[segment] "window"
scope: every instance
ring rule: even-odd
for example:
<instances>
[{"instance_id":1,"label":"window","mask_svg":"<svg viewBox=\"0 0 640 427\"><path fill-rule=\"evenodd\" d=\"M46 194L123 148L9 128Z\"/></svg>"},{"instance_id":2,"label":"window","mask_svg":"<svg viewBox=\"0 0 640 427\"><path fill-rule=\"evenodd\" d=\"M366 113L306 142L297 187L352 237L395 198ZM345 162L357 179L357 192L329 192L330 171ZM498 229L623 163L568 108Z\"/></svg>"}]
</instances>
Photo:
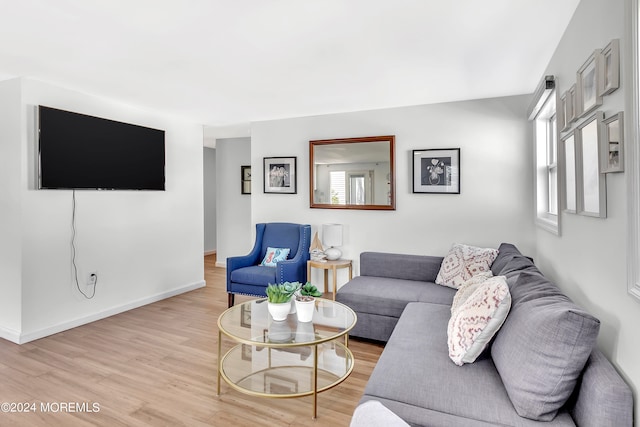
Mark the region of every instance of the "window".
<instances>
[{"instance_id":1,"label":"window","mask_svg":"<svg viewBox=\"0 0 640 427\"><path fill-rule=\"evenodd\" d=\"M331 199L330 204L340 204L344 205L346 202L346 178L345 171L330 171L330 195Z\"/></svg>"},{"instance_id":2,"label":"window","mask_svg":"<svg viewBox=\"0 0 640 427\"><path fill-rule=\"evenodd\" d=\"M553 76L545 76L534 97L534 103L530 110L529 118L534 121L534 125L536 186L535 190L536 222L539 226L555 234L559 234L558 205L559 205L557 152L558 148L557 138L558 132L557 126L555 82Z\"/></svg>"}]
</instances>

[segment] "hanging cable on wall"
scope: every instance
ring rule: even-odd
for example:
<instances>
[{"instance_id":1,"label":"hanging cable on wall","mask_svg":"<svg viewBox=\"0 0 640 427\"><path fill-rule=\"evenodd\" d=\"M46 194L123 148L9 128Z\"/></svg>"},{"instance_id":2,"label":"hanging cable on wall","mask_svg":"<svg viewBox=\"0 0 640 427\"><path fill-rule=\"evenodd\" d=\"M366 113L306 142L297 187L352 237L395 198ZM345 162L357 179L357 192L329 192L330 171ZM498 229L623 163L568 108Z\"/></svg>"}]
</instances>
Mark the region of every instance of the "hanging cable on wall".
<instances>
[{"instance_id":1,"label":"hanging cable on wall","mask_svg":"<svg viewBox=\"0 0 640 427\"><path fill-rule=\"evenodd\" d=\"M76 261L76 246L75 242L76 234L76 203L75 188L72 192L72 221L71 226L72 230L71 239L72 263L74 274L74 278L76 286L79 292L87 299L91 299L95 296L97 285L97 275L94 279L93 293L89 296L87 293L83 292L80 286L78 278L78 271Z\"/></svg>"}]
</instances>

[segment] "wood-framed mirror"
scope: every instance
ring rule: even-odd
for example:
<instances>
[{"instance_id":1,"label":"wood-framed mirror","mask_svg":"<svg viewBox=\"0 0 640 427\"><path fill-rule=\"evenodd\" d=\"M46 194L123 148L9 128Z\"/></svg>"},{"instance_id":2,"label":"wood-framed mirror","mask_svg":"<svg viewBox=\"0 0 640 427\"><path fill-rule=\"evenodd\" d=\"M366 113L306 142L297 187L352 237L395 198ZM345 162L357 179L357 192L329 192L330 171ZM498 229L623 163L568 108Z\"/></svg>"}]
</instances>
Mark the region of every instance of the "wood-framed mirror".
<instances>
[{"instance_id":1,"label":"wood-framed mirror","mask_svg":"<svg viewBox=\"0 0 640 427\"><path fill-rule=\"evenodd\" d=\"M309 145L310 169L310 208L370 210L395 210L395 135L390 136L380 136L321 140L312 140Z\"/></svg>"}]
</instances>

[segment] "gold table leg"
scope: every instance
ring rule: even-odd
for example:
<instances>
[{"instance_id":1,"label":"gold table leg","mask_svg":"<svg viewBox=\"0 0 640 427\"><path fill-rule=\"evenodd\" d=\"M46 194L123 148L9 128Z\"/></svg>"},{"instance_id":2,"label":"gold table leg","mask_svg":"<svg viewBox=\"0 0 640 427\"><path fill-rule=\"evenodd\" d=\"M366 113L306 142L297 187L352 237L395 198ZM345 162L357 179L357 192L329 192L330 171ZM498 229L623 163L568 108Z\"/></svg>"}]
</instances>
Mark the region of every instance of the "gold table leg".
<instances>
[{"instance_id":1,"label":"gold table leg","mask_svg":"<svg viewBox=\"0 0 640 427\"><path fill-rule=\"evenodd\" d=\"M218 363L217 384L217 394L219 397L220 393L220 391L221 385L220 387L221 377L221 335L222 337L221 331L219 331L218 338Z\"/></svg>"},{"instance_id":2,"label":"gold table leg","mask_svg":"<svg viewBox=\"0 0 640 427\"><path fill-rule=\"evenodd\" d=\"M318 346L317 344L313 346L314 348L314 359L313 382L313 410L312 419L316 420L317 416L317 381L318 359Z\"/></svg>"}]
</instances>

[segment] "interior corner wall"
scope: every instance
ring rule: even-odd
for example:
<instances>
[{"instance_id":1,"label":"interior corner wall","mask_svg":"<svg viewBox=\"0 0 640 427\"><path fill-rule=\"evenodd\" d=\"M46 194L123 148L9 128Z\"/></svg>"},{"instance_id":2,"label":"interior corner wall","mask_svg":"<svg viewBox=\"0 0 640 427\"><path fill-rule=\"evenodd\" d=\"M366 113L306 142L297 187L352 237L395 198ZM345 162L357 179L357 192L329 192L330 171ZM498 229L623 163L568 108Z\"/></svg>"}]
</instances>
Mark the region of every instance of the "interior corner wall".
<instances>
[{"instance_id":1,"label":"interior corner wall","mask_svg":"<svg viewBox=\"0 0 640 427\"><path fill-rule=\"evenodd\" d=\"M21 265L22 261L21 240L21 231L22 227L21 214L20 182L21 174L21 128L22 122L20 105L21 93L21 79L14 79L0 82L0 158L2 162L0 169L0 237L0 288L2 295L0 299L0 337L14 341L18 341L22 325L21 318L22 308L21 285Z\"/></svg>"},{"instance_id":2,"label":"interior corner wall","mask_svg":"<svg viewBox=\"0 0 640 427\"><path fill-rule=\"evenodd\" d=\"M226 267L226 258L230 256L244 255L250 252L253 244L253 238L254 232L251 226L252 199L256 193L262 190L255 178L260 176L261 166L253 165L252 170L252 195L241 194L241 166L251 164L251 138L225 138L216 140L216 176L217 188L216 193L218 198L216 220L217 234L217 266Z\"/></svg>"},{"instance_id":3,"label":"interior corner wall","mask_svg":"<svg viewBox=\"0 0 640 427\"><path fill-rule=\"evenodd\" d=\"M9 141L12 150L19 150L19 180L14 180L9 191L20 196L12 202L12 209L19 205L19 223L13 216L5 227L15 227L20 230L20 242L12 249L19 254L22 320L19 342L25 342L189 290L204 286L203 245L203 177L202 126L181 121L163 115L105 99L76 92L29 79L20 79L21 99L16 100L21 137ZM36 130L35 108L38 104L165 130L165 153L166 191L104 191L82 190L76 191L75 225L77 232L75 241L78 284L72 264L72 190L36 190ZM86 284L90 272L97 272L98 280L94 299L84 299L77 287L90 294Z\"/></svg>"},{"instance_id":4,"label":"interior corner wall","mask_svg":"<svg viewBox=\"0 0 640 427\"><path fill-rule=\"evenodd\" d=\"M297 194L266 194L257 190L252 197L252 223L278 221L287 221L311 224L312 232L321 231L322 223L340 223L344 225L343 258L354 259L354 274L359 274L358 257L362 251L373 251L436 255L444 255L454 242L495 248L502 242L513 242L525 253L534 252L531 145L530 126L526 119L526 109L531 99L530 95L428 105L259 122L252 123L251 156L253 169L261 171L264 156L297 156ZM371 136L396 135L396 211L311 209L309 191L309 140ZM412 194L412 149L461 148L461 194ZM339 270L339 284L346 283L346 270ZM253 186L262 186L262 177L258 177Z\"/></svg>"},{"instance_id":5,"label":"interior corner wall","mask_svg":"<svg viewBox=\"0 0 640 427\"><path fill-rule=\"evenodd\" d=\"M635 413L640 414L637 391L640 386L640 348L637 331L640 324L640 302L627 293L627 266L626 243L628 235L628 227L626 180L630 177L624 173L606 174L607 219L601 219L561 212L561 235L557 236L536 228L537 263L545 274L550 277L576 302L601 320L599 346L632 386L636 395ZM629 1L621 0L582 0L579 5L545 72L556 76L561 94L576 82L576 72L596 48L603 48L613 39L620 38L621 84L619 89L603 98L603 104L599 109L607 118L623 110L626 117L634 112L625 109L625 104L630 106L632 69L631 58L631 43L628 36L631 14ZM628 136L624 144L634 143L634 138ZM630 135L628 120L626 135Z\"/></svg>"},{"instance_id":6,"label":"interior corner wall","mask_svg":"<svg viewBox=\"0 0 640 427\"><path fill-rule=\"evenodd\" d=\"M203 183L204 205L204 253L208 254L216 251L217 244L216 231L216 186L216 150L208 147L203 147Z\"/></svg>"}]
</instances>

